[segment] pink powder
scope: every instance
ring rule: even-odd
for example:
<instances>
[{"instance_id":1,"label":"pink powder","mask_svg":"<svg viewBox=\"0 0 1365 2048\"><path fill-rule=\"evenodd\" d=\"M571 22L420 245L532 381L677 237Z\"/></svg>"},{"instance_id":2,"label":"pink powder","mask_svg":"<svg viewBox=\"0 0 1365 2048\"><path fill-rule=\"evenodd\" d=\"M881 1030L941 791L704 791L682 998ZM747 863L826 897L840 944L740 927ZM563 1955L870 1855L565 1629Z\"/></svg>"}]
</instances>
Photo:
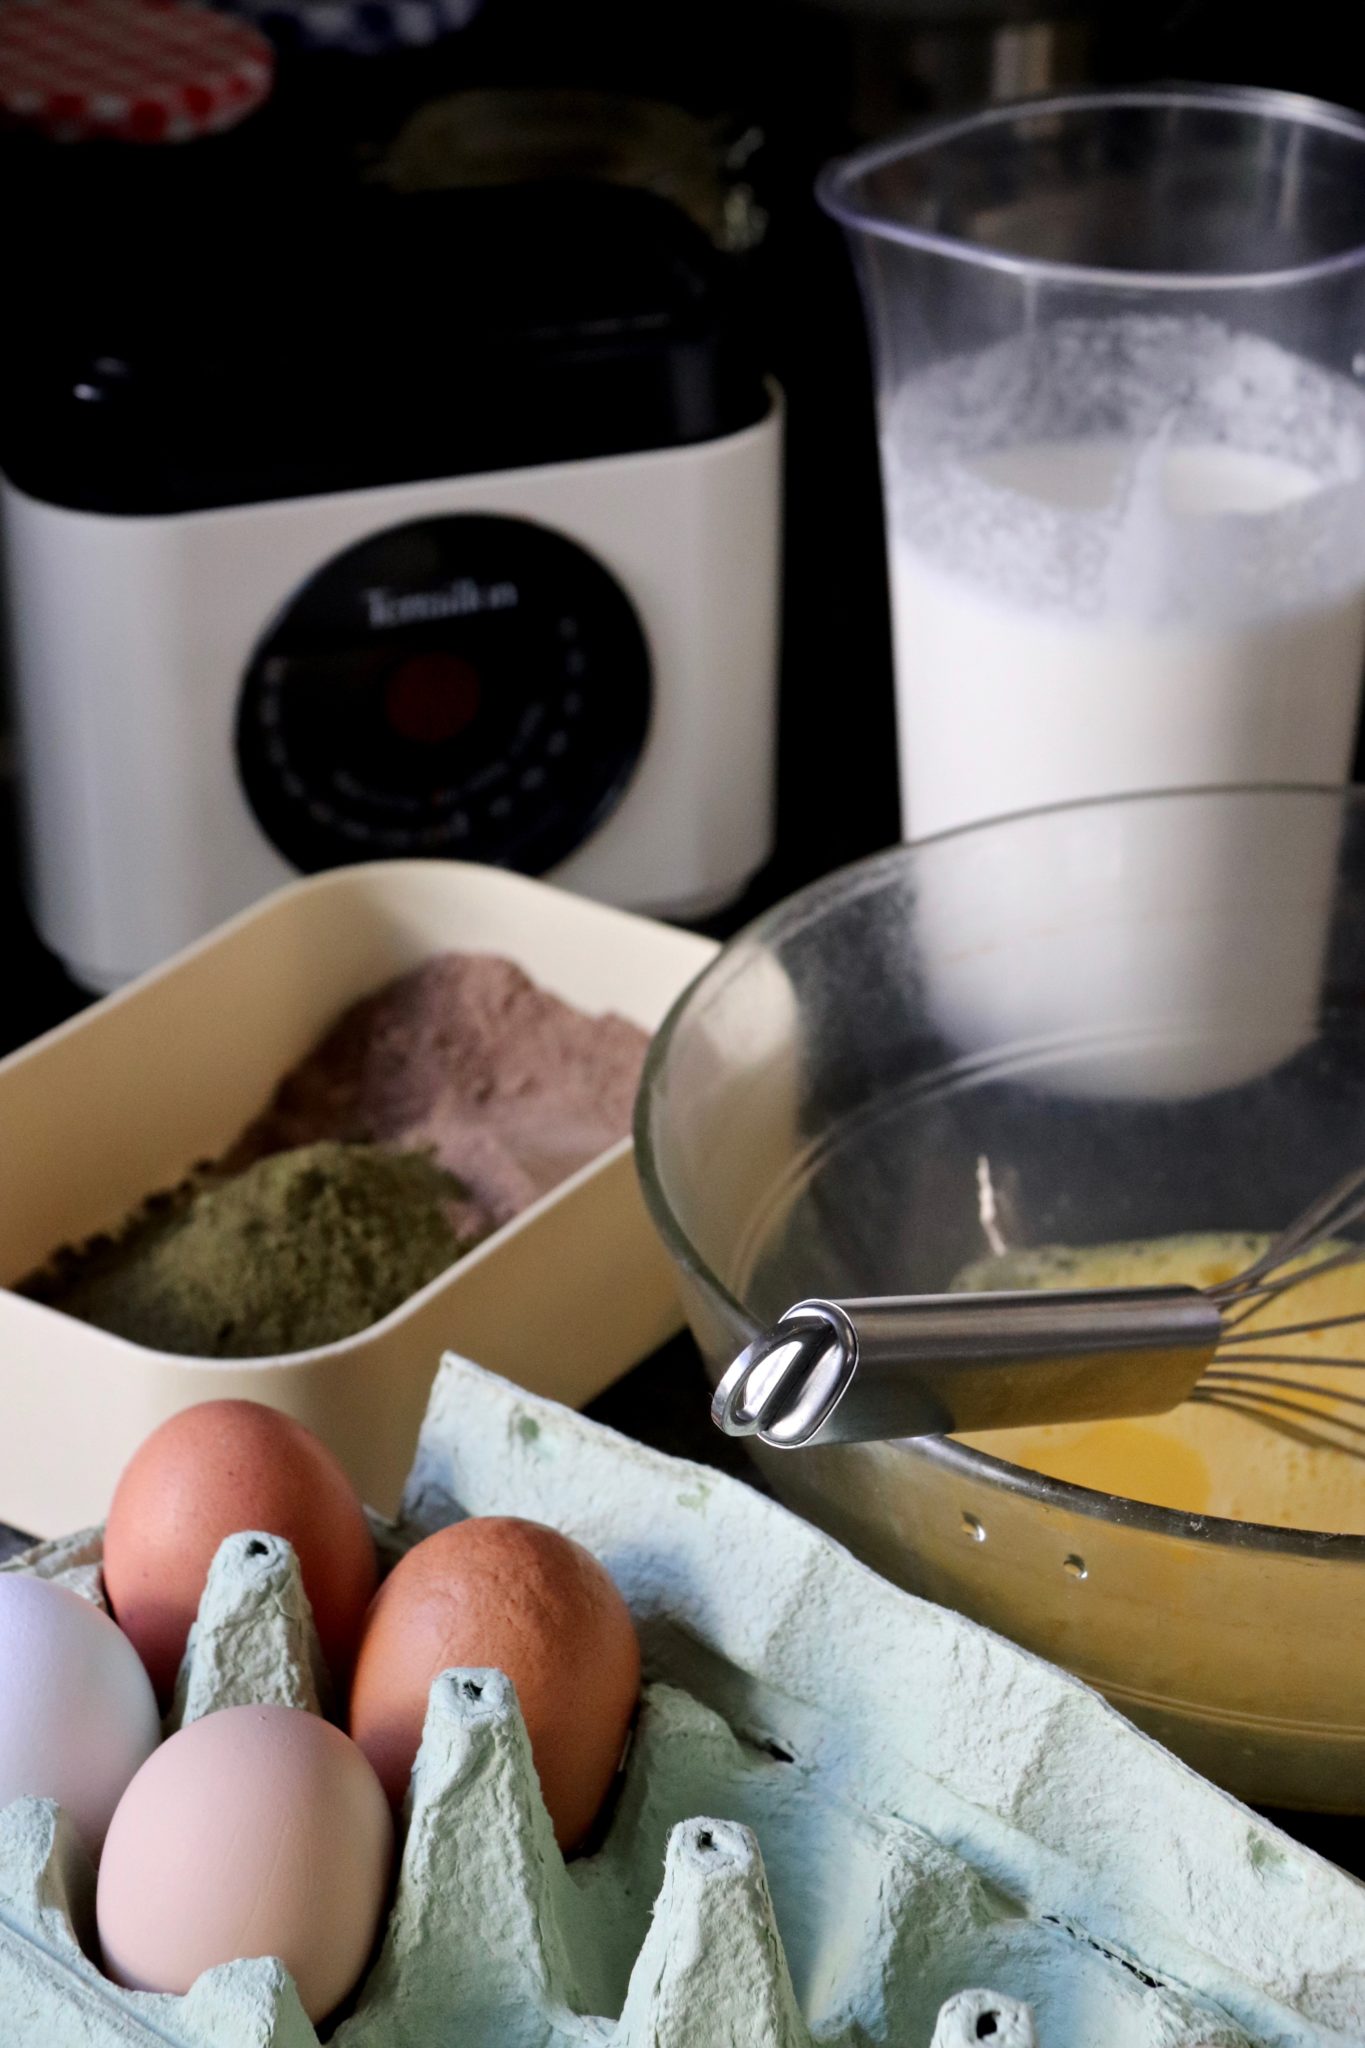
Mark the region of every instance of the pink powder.
<instances>
[{"instance_id":1,"label":"pink powder","mask_svg":"<svg viewBox=\"0 0 1365 2048\"><path fill-rule=\"evenodd\" d=\"M269 1108L244 1134L225 1164L235 1169L262 1155L326 1139L379 1143L397 1150L427 1150L469 1190L469 1200L453 1208L452 1222L461 1237L496 1228L627 1134L648 1035L614 1013L591 1017L536 986L515 964L490 955L437 955L349 1009L309 1056L282 1081Z\"/></svg>"}]
</instances>

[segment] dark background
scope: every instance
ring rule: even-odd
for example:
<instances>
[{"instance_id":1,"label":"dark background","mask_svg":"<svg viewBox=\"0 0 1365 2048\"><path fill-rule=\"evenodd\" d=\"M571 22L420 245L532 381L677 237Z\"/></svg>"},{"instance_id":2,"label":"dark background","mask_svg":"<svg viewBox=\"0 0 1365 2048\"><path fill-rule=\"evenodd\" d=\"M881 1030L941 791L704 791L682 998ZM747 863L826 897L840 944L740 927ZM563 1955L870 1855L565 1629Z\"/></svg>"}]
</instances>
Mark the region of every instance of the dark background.
<instances>
[{"instance_id":1,"label":"dark background","mask_svg":"<svg viewBox=\"0 0 1365 2048\"><path fill-rule=\"evenodd\" d=\"M119 230L171 265L194 227L192 193L200 176L236 180L245 206L268 205L291 188L326 210L423 101L472 86L605 88L682 104L752 150L744 170L769 225L760 245L741 264L741 288L763 362L784 386L788 407L785 630L777 855L749 896L714 927L721 932L804 881L897 837L889 646L871 399L859 309L839 236L813 205L812 178L827 157L930 112L1067 84L1178 78L1264 84L1365 106L1351 10L1336 0L1312 0L1259 17L1240 0L1116 1L1037 8L987 0L833 0L821 6L778 0L575 0L489 0L471 28L423 52L379 59L286 57L271 106L228 138L111 161L110 149L84 151L0 136L0 219L23 225L22 249L8 265L12 324L70 258L71 208L114 207ZM0 791L0 1052L64 1018L87 1000L40 945L23 913L14 833L13 760L5 753ZM723 1461L727 1448L706 1428L706 1395L695 1355L681 1339L596 1404L602 1419L669 1448ZM1365 1874L1361 1823L1286 1819L1290 1829ZM6 413L23 395L0 382L0 464Z\"/></svg>"},{"instance_id":2,"label":"dark background","mask_svg":"<svg viewBox=\"0 0 1365 2048\"><path fill-rule=\"evenodd\" d=\"M897 827L888 625L871 398L860 312L839 234L814 206L812 180L827 157L930 112L1080 82L1182 78L1271 85L1365 105L1365 78L1355 62L1350 10L1321 0L1261 18L1228 0L1023 4L1014 0L697 0L685 7L654 0L488 0L471 27L424 50L380 59L284 52L272 103L231 135L212 142L141 150L47 146L0 136L0 214L11 231L9 327L73 268L72 225L95 217L169 272L195 247L199 180L219 181L241 204L273 211L292 192L321 218L422 103L471 87L587 87L678 103L753 149L745 169L768 225L758 249L737 264L759 355L787 396L786 586L777 855L748 897L715 926L722 932L807 879L896 839ZM37 942L21 909L9 750L0 784L0 1048L21 1042L67 1014L83 999ZM6 409L22 403L22 392L0 382L0 465Z\"/></svg>"}]
</instances>

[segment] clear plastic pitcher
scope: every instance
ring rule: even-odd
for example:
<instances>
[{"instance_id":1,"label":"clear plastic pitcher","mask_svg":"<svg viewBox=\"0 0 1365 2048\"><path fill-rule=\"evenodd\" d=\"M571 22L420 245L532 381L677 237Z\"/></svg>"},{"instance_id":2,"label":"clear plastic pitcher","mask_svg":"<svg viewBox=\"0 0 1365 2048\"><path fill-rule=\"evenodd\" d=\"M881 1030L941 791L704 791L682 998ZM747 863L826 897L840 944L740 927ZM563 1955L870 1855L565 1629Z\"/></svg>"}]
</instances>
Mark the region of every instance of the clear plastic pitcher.
<instances>
[{"instance_id":1,"label":"clear plastic pitcher","mask_svg":"<svg viewBox=\"0 0 1365 2048\"><path fill-rule=\"evenodd\" d=\"M1149 789L1272 782L1342 783L1350 776L1365 640L1365 120L1304 98L1249 90L1170 88L1048 98L930 127L829 167L820 184L824 205L848 229L863 287L877 373L894 626L903 819L907 838L1045 804Z\"/></svg>"}]
</instances>

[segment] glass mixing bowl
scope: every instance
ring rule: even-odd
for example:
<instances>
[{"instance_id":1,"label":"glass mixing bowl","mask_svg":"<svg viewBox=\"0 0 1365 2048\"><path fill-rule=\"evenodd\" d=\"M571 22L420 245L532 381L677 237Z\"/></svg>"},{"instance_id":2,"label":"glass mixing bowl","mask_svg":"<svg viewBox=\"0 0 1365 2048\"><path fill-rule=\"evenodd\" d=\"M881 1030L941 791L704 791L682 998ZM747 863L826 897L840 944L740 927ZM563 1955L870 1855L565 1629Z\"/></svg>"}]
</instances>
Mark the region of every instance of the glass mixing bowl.
<instances>
[{"instance_id":1,"label":"glass mixing bowl","mask_svg":"<svg viewBox=\"0 0 1365 2048\"><path fill-rule=\"evenodd\" d=\"M826 879L767 914L732 941L679 1002L653 1044L638 1101L637 1142L646 1199L676 1265L688 1316L714 1381L754 1333L802 1295L940 1291L967 1262L1004 1245L1097 1243L1191 1231L1271 1230L1365 1158L1365 794L1310 789L1230 789L1133 797L1028 814L897 849ZM756 1454L777 1493L906 1588L963 1611L1077 1673L1200 1770L1256 1803L1365 1813L1365 1538L1177 1513L1039 1476L946 1438Z\"/></svg>"}]
</instances>

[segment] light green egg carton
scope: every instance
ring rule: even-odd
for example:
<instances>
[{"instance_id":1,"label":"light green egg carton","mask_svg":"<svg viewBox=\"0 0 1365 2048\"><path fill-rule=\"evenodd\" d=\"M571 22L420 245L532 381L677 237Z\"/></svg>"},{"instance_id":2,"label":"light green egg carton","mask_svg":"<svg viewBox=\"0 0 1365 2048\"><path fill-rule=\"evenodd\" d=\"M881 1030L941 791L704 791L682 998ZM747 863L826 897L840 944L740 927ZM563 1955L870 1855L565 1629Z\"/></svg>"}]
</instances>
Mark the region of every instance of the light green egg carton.
<instances>
[{"instance_id":1,"label":"light green egg carton","mask_svg":"<svg viewBox=\"0 0 1365 2048\"><path fill-rule=\"evenodd\" d=\"M398 1526L378 1526L388 1555L467 1512L525 1514L573 1534L604 1560L637 1618L648 1680L638 1727L602 1845L567 1865L555 1849L511 1686L496 1672L448 1672L433 1687L391 1913L377 1960L330 2038L341 2048L974 2048L1357 2048L1365 2038L1365 1890L1202 1780L1073 1679L964 1619L892 1588L815 1530L735 1480L655 1453L449 1356L437 1379ZM129 1993L108 1984L92 1961L92 1873L77 1840L52 1802L21 1799L0 1815L0 2042L19 2048L314 2048L318 2039L278 1961L237 1961L206 1973L185 1997ZM222 1546L207 1586L171 1718L253 1700L325 1706L312 1622L288 1545L248 1532ZM44 1546L13 1567L55 1577L100 1598L96 1532Z\"/></svg>"}]
</instances>

